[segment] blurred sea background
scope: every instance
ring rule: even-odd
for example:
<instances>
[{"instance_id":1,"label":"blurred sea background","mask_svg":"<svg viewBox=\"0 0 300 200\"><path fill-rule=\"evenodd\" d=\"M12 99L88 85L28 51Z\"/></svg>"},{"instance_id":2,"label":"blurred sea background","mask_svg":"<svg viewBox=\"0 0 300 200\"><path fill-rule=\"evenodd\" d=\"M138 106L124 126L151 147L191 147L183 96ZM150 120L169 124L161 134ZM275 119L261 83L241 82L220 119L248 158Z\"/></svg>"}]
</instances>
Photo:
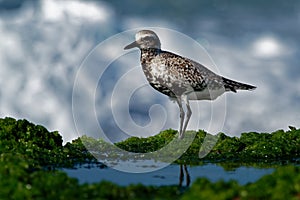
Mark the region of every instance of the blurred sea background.
<instances>
[{"instance_id":1,"label":"blurred sea background","mask_svg":"<svg viewBox=\"0 0 300 200\"><path fill-rule=\"evenodd\" d=\"M130 0L126 1L50 0L39 1L31 0L0 0L0 117L25 118L35 123L42 124L50 130L57 130L63 135L64 143L86 133L77 132L73 117L72 96L73 88L77 73L83 61L98 44L115 35L124 31L146 27L159 27L180 32L198 42L212 59L220 74L231 79L255 85L257 89L252 92L230 93L226 94L226 116L222 131L230 135L238 136L243 132L253 131L262 132L270 132L280 129L288 129L289 125L300 127L300 68L299 64L300 52L300 1L292 0L285 1L275 0L257 1L219 0L203 1L160 1L156 0L146 1ZM164 128L178 128L179 116L177 105L149 87L136 96L128 106L130 116L138 125L145 126L149 121L149 107L153 104L160 103L168 106L170 118ZM113 115L106 112L112 106L100 101L105 98L105 91L96 92L89 98L96 98L96 114L101 125L112 141L118 141L128 137L112 119ZM203 111L198 119L195 111L188 129L205 129L206 126L197 126L195 122L209 120L210 116L204 108L210 105L206 102L197 103ZM124 71L118 71L118 67L114 66L107 71L107 91L111 90L111 85L118 81ZM98 135L99 129L93 125L89 126L89 116L94 118L95 112L89 115L79 115L78 120L86 124L91 134ZM131 51L128 60L111 64L138 65L139 51ZM142 81L146 81L141 70L136 72ZM95 86L86 81L85 85L86 91ZM128 116L118 111L118 116L126 121ZM77 106L85 107L86 102L79 100ZM173 45L165 49L178 53ZM107 53L98 56L109 56L113 49L108 49ZM128 41L134 39L134 35L128 35ZM105 90L105 82L99 89ZM135 76L131 80L140 79ZM164 49L164 39L161 45ZM116 48L123 49L124 45ZM202 62L200 57L197 61ZM121 93L118 97L122 99ZM98 67L102 67L100 62Z\"/></svg>"}]
</instances>

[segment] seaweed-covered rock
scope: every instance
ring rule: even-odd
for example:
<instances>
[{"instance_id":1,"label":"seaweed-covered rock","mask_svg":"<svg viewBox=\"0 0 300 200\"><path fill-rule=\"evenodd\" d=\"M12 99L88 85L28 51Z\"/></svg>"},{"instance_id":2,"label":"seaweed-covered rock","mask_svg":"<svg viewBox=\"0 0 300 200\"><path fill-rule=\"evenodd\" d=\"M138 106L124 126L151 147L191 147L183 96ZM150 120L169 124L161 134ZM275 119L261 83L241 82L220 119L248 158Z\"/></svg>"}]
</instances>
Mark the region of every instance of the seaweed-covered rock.
<instances>
[{"instance_id":1,"label":"seaweed-covered rock","mask_svg":"<svg viewBox=\"0 0 300 200\"><path fill-rule=\"evenodd\" d=\"M280 130L269 134L267 133L257 133L253 132L247 133L242 133L241 138L226 136L223 132L215 136L200 130L196 132L194 131L187 132L186 135L195 134L195 138L185 153L176 161L177 163L196 164L201 161L214 162L230 162L234 161L243 162L255 162L260 161L269 162L273 162L277 160L292 160L300 156L300 129L295 129L287 131ZM134 137L115 144L126 151L137 152L153 152L163 147L176 137L176 131L170 129L162 132L158 135L147 138L140 138ZM206 156L200 159L199 154L200 149L209 152ZM203 141L208 138L211 138L211 145L207 144L203 147ZM205 140L208 144L209 141ZM202 148L208 148L207 150Z\"/></svg>"},{"instance_id":2,"label":"seaweed-covered rock","mask_svg":"<svg viewBox=\"0 0 300 200\"><path fill-rule=\"evenodd\" d=\"M48 166L71 166L78 162L91 162L94 158L87 149L96 150L94 151L116 154L112 148L113 145L101 140L84 136L62 146L62 137L56 132L50 132L42 126L33 124L25 120L17 120L10 118L0 119L0 199L146 199L195 199L271 199L297 199L300 195L300 168L296 166L279 166L274 173L264 176L256 182L241 186L235 181L226 182L221 180L214 183L202 178L197 179L187 191L174 185L168 186L145 186L140 184L136 185L120 186L106 181L92 184L79 184L78 180L68 177L65 173ZM223 133L213 136L203 131L193 131L187 132L187 137L193 134L194 140L186 152L175 162L189 164L196 164L204 161L211 162L230 161L235 164L242 162L246 165L253 162L258 163L269 161L299 158L300 148L300 129L292 128L288 131L279 130L270 134L262 133L243 133L240 138L227 136ZM114 145L135 152L151 152L162 148L177 136L177 132L173 130L166 130L156 136L148 138L132 138ZM198 154L206 137L210 153L200 160Z\"/></svg>"},{"instance_id":3,"label":"seaweed-covered rock","mask_svg":"<svg viewBox=\"0 0 300 200\"><path fill-rule=\"evenodd\" d=\"M222 180L215 183L213 183L204 178L200 178L195 181L192 185L190 189L184 194L182 199L186 200L191 199L213 199L217 200L234 199L298 199L300 195L300 168L293 166L284 166L286 167L281 167L274 171L272 174L264 176L254 183L250 183L244 186L239 185L236 181L230 181L226 182Z\"/></svg>"},{"instance_id":4,"label":"seaweed-covered rock","mask_svg":"<svg viewBox=\"0 0 300 200\"><path fill-rule=\"evenodd\" d=\"M21 144L30 142L31 143L41 148L47 149L50 150L56 149L58 147L62 147L62 143L63 141L61 136L57 131L51 132L50 132L44 127L40 125L36 125L24 119L22 120L16 120L12 118L3 118L5 119L0 119L0 140L3 141L7 141L11 142L15 144L17 143Z\"/></svg>"},{"instance_id":5,"label":"seaweed-covered rock","mask_svg":"<svg viewBox=\"0 0 300 200\"><path fill-rule=\"evenodd\" d=\"M157 135L146 138L132 137L127 139L127 140L114 144L116 145L120 148L121 148L127 151L134 152L144 153L151 152L155 151L165 146L174 138L177 133L177 131L170 129L163 131Z\"/></svg>"},{"instance_id":6,"label":"seaweed-covered rock","mask_svg":"<svg viewBox=\"0 0 300 200\"><path fill-rule=\"evenodd\" d=\"M17 153L22 154L25 159L31 159L35 165L35 167L50 165L53 165L64 161L64 157L62 153L63 149L62 143L63 141L61 135L56 131L50 133L47 129L40 125L36 125L25 120L16 120L12 118L5 118L0 120L0 154L5 153Z\"/></svg>"}]
</instances>

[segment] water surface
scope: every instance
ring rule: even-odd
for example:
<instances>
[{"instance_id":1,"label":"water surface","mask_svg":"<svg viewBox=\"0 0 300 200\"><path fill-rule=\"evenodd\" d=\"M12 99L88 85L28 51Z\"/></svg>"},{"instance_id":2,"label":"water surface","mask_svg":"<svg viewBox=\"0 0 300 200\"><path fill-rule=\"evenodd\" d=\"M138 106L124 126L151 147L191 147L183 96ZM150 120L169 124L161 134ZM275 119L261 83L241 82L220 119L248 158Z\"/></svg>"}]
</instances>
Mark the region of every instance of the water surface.
<instances>
[{"instance_id":1,"label":"water surface","mask_svg":"<svg viewBox=\"0 0 300 200\"><path fill-rule=\"evenodd\" d=\"M104 180L112 182L116 184L124 186L132 184L154 185L158 186L169 185L176 185L180 184L180 165L173 164L168 166L164 168L153 172L147 173L142 173L138 174L121 172L108 167L100 169L98 167L85 164L85 165L80 166L76 169L62 169L70 176L78 179L80 183L93 183L100 182ZM272 168L264 169L251 167L247 167L243 166L231 171L225 171L222 167L215 164L206 164L202 166L187 166L186 168L188 173L190 177L191 183L198 178L206 178L213 182L215 182L222 179L226 181L231 180L236 180L239 184L244 185L250 182L255 182L261 177L271 173L275 170ZM181 185L187 185L187 174L184 169L182 166L183 177Z\"/></svg>"}]
</instances>

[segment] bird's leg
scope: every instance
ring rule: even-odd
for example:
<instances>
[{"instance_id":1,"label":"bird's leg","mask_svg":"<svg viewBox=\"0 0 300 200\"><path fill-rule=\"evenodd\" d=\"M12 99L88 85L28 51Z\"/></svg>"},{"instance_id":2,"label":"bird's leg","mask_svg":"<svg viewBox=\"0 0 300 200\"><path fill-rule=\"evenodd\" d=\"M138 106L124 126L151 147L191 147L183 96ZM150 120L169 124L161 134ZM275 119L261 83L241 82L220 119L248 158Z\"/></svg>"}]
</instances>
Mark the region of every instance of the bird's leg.
<instances>
[{"instance_id":1,"label":"bird's leg","mask_svg":"<svg viewBox=\"0 0 300 200\"><path fill-rule=\"evenodd\" d=\"M179 138L181 138L182 134L182 129L185 116L185 114L184 110L182 106L182 102L181 97L177 97L176 99L180 110L180 123L179 134Z\"/></svg>"},{"instance_id":2,"label":"bird's leg","mask_svg":"<svg viewBox=\"0 0 300 200\"><path fill-rule=\"evenodd\" d=\"M180 168L179 181L179 187L182 187L182 185L184 177L183 168L181 163Z\"/></svg>"},{"instance_id":3,"label":"bird's leg","mask_svg":"<svg viewBox=\"0 0 300 200\"><path fill-rule=\"evenodd\" d=\"M178 104L180 108L180 132L179 137L181 140L184 136L184 134L186 130L188 123L192 114L191 107L190 109L189 101L186 95L182 95L180 99L178 97L177 100ZM184 101L186 105L187 111L186 115L186 119L184 125L183 124L185 116L185 115L182 105L182 101ZM183 125L183 130L182 128Z\"/></svg>"},{"instance_id":4,"label":"bird's leg","mask_svg":"<svg viewBox=\"0 0 300 200\"><path fill-rule=\"evenodd\" d=\"M188 187L189 186L191 181L190 177L186 164L184 164L184 169L186 176L186 186Z\"/></svg>"},{"instance_id":5,"label":"bird's leg","mask_svg":"<svg viewBox=\"0 0 300 200\"><path fill-rule=\"evenodd\" d=\"M184 174L185 172L186 180L186 184L187 188L189 186L191 181L190 176L188 171L187 166L186 164L181 164L180 166L179 181L179 187L182 187L184 179Z\"/></svg>"},{"instance_id":6,"label":"bird's leg","mask_svg":"<svg viewBox=\"0 0 300 200\"><path fill-rule=\"evenodd\" d=\"M184 101L186 104L187 109L186 118L183 129L182 134L180 137L181 138L185 137L184 136L184 134L186 130L188 123L192 114L191 107L190 109L189 101L185 95L184 100Z\"/></svg>"}]
</instances>

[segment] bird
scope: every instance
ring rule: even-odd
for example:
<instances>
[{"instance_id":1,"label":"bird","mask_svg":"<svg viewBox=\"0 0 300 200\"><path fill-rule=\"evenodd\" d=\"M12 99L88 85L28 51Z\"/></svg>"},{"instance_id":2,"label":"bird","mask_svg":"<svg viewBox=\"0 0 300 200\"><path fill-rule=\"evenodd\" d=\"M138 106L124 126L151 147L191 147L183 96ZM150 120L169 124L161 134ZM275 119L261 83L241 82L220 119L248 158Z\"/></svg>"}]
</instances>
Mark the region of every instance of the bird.
<instances>
[{"instance_id":1,"label":"bird","mask_svg":"<svg viewBox=\"0 0 300 200\"><path fill-rule=\"evenodd\" d=\"M138 48L141 52L140 57L140 61L144 75L149 83L154 89L176 101L179 107L180 114L179 133L178 138L183 139L187 126L192 114L192 111L190 105L190 100L214 100L226 92L237 92L237 90L253 90L257 87L248 84L242 83L226 78L215 73L210 70L203 65L191 59L176 54L171 52L162 50L160 40L157 34L151 30L140 30L135 35L135 40L131 43L124 47L124 50L135 48ZM186 107L186 111L184 110L184 106Z\"/></svg>"}]
</instances>

